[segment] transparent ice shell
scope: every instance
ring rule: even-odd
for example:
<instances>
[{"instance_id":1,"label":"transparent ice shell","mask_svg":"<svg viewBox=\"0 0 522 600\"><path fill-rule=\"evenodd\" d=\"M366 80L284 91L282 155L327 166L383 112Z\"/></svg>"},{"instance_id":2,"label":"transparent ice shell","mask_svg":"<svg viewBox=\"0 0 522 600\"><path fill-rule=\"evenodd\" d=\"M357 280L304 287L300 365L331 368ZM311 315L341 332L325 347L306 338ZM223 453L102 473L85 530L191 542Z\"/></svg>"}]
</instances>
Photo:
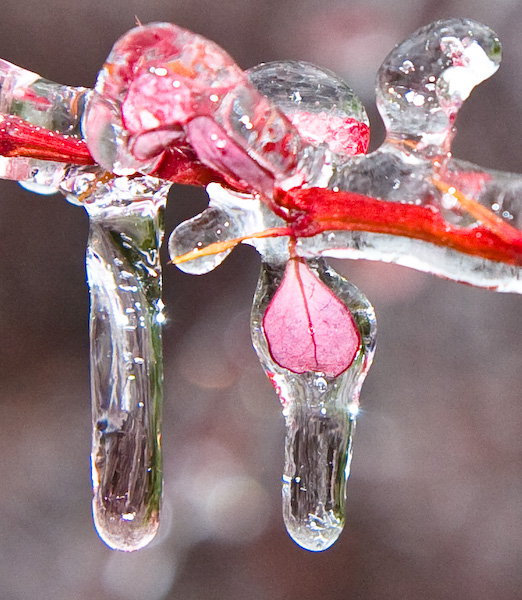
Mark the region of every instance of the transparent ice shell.
<instances>
[{"instance_id":1,"label":"transparent ice shell","mask_svg":"<svg viewBox=\"0 0 522 600\"><path fill-rule=\"evenodd\" d=\"M299 185L315 176L321 170L324 160L322 151L310 151L311 147L303 141L289 120L264 96L256 90L226 52L208 40L172 24L155 23L129 31L116 43L99 75L94 93L89 102L83 124L83 131L90 150L96 161L109 171L124 175L137 171L151 173L167 147L192 147L201 162L239 185L249 185L261 193L270 195L275 181L280 185Z\"/></svg>"},{"instance_id":2,"label":"transparent ice shell","mask_svg":"<svg viewBox=\"0 0 522 600\"><path fill-rule=\"evenodd\" d=\"M81 122L86 102L91 91L85 88L61 85L45 79L36 74L0 59L0 128L4 127L3 116L18 117L37 127L76 138L81 136ZM25 187L38 193L48 194L57 192L64 181L77 173L77 168L62 164L26 157L10 157L0 156L0 177L18 181Z\"/></svg>"},{"instance_id":3,"label":"transparent ice shell","mask_svg":"<svg viewBox=\"0 0 522 600\"><path fill-rule=\"evenodd\" d=\"M369 139L369 122L365 108L353 91L344 81L333 72L303 61L277 61L261 64L246 71L250 82L255 86L257 90L274 102L297 129L304 140L315 147L326 145L333 154L353 155L366 152ZM361 134L354 136L354 129Z\"/></svg>"},{"instance_id":4,"label":"transparent ice shell","mask_svg":"<svg viewBox=\"0 0 522 600\"><path fill-rule=\"evenodd\" d=\"M288 119L295 123L300 135L306 139L309 145L308 154L310 158L318 150L317 157L322 160L325 156L324 149L330 144L339 149L340 140L344 142L343 156L348 153L353 154L357 147L352 143L359 138L353 133L352 124L361 124L367 129L368 119L364 107L347 84L331 72L306 62L290 61L279 61L260 65L246 72L250 81L262 93L275 103ZM169 238L169 252L173 260L190 252L199 253L200 257L178 264L178 268L193 275L206 273L218 266L232 250L233 246L219 252L203 254L202 250L216 244L248 237L272 228L285 227L285 221L273 213L259 197L227 190L217 184L211 184L206 188L210 199L209 208L197 216L178 225ZM254 238L244 241L255 246L268 262L288 257L288 238L258 239ZM332 173L330 163L326 163L323 169L320 164L316 174L311 173L308 185L325 185ZM321 140L313 138L317 132L317 122L325 135ZM333 126L325 130L321 126L328 122ZM338 126L338 121L347 125L344 130ZM330 157L335 153L329 152Z\"/></svg>"},{"instance_id":5,"label":"transparent ice shell","mask_svg":"<svg viewBox=\"0 0 522 600\"><path fill-rule=\"evenodd\" d=\"M420 143L422 147L442 147L452 131L456 114L474 87L495 73L501 61L501 47L499 39L491 29L473 20L452 18L435 22L419 29L391 51L380 68L377 79L377 105L386 127L388 137L400 140L410 140Z\"/></svg>"},{"instance_id":6,"label":"transparent ice shell","mask_svg":"<svg viewBox=\"0 0 522 600\"><path fill-rule=\"evenodd\" d=\"M480 225L484 225L500 236L500 241L514 238L509 229L521 230L520 205L521 176L486 169L452 158L450 148L455 132L454 124L458 111L474 86L492 75L498 67L501 55L500 41L488 27L467 19L447 19L422 28L392 50L379 70L377 92L378 107L387 127L386 140L378 150L364 157L356 156L335 167L327 187L390 202L424 207L444 220L448 229L455 227L460 234L481 237ZM522 293L520 259L508 263L459 251L453 244L439 245L422 239L422 233L411 231L407 237L362 230L351 230L348 224L344 230L326 231L314 237L298 239L297 252L303 256L330 256L342 258L360 258L392 262L477 286L508 292Z\"/></svg>"},{"instance_id":7,"label":"transparent ice shell","mask_svg":"<svg viewBox=\"0 0 522 600\"><path fill-rule=\"evenodd\" d=\"M17 116L34 125L64 134L73 135L79 135L81 120L86 99L90 91L85 88L60 85L45 79L36 74L0 59L0 114Z\"/></svg>"},{"instance_id":8,"label":"transparent ice shell","mask_svg":"<svg viewBox=\"0 0 522 600\"><path fill-rule=\"evenodd\" d=\"M273 359L263 326L263 318L281 282L285 268L284 263L272 264L263 263L252 310L251 327L253 344L264 369L279 395L286 424L285 457L282 492L284 521L289 534L295 542L307 550L323 551L334 543L343 529L345 518L346 484L349 476L353 434L358 410L360 389L372 361L375 343L376 325L374 310L365 296L354 286L326 265L322 260L308 262L311 270L347 307L352 315L360 335L360 346L352 365L337 377L329 377L321 372L294 373L278 365Z\"/></svg>"}]
</instances>

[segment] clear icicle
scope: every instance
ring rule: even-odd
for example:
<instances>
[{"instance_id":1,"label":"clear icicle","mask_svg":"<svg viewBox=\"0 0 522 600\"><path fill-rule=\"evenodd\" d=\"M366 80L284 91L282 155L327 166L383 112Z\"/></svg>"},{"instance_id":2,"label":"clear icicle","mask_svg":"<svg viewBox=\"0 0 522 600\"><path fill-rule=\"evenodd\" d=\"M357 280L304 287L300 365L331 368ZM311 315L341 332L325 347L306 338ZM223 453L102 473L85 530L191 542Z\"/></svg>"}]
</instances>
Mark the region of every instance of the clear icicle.
<instances>
[{"instance_id":1,"label":"clear icicle","mask_svg":"<svg viewBox=\"0 0 522 600\"><path fill-rule=\"evenodd\" d=\"M112 548L130 552L146 546L156 534L159 524L162 482L160 434L163 377L161 331L163 321L159 251L164 232L162 214L170 184L151 178L108 178L97 166L85 168L21 157L2 158L0 162L0 177L20 180L29 189L43 193L62 190L71 202L85 206L90 218L90 230L86 262L91 301L90 335L91 351L91 383L93 430L91 459L93 487L93 517L98 534ZM33 125L69 135L79 135L87 89L57 85L0 60L0 112L21 117Z\"/></svg>"},{"instance_id":2,"label":"clear icicle","mask_svg":"<svg viewBox=\"0 0 522 600\"><path fill-rule=\"evenodd\" d=\"M285 461L282 490L283 517L288 533L297 544L310 551L321 551L327 549L337 540L344 526L345 517L346 484L349 473L356 412L351 413L345 405L344 398L334 394L326 401L320 400L321 388L327 391L328 383L318 376L317 393L310 393L300 402L294 402L293 406L285 411L286 428L285 451ZM346 390L348 396L351 390Z\"/></svg>"},{"instance_id":3,"label":"clear icicle","mask_svg":"<svg viewBox=\"0 0 522 600\"><path fill-rule=\"evenodd\" d=\"M300 375L282 367L273 359L263 325L264 316L281 282L285 268L283 263L275 265L263 264L252 311L252 339L262 365L280 397L286 424L285 461L282 492L284 521L289 534L297 544L310 551L321 551L332 545L341 533L345 520L346 483L349 474L353 435L361 386L372 361L375 341L376 323L373 307L360 291L321 261L307 263L312 271L349 309L360 335L360 348L351 366L335 378L320 372L308 371Z\"/></svg>"},{"instance_id":4,"label":"clear icicle","mask_svg":"<svg viewBox=\"0 0 522 600\"><path fill-rule=\"evenodd\" d=\"M161 326L164 320L161 297L161 269L159 261L159 250L163 235L162 214L169 186L159 186L149 178L133 179L118 178L88 199L85 205L90 217L90 231L87 255L87 271L91 297L91 319L90 323L93 436L92 444L93 514L96 528L101 538L112 548L127 551L136 550L148 544L156 533L159 523L162 480L160 433L162 394L162 363Z\"/></svg>"}]
</instances>

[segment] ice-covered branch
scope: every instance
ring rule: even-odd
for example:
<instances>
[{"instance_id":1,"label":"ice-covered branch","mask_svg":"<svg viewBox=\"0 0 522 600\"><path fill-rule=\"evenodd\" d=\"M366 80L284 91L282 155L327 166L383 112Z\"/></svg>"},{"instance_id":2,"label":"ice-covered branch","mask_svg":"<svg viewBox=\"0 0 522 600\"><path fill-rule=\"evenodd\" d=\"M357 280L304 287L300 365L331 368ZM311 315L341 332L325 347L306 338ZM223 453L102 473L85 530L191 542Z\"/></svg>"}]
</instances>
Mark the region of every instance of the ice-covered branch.
<instances>
[{"instance_id":1,"label":"ice-covered branch","mask_svg":"<svg viewBox=\"0 0 522 600\"><path fill-rule=\"evenodd\" d=\"M467 19L447 19L418 30L389 54L378 73L377 104L388 132L382 146L368 155L369 125L365 110L351 89L334 74L307 63L284 61L263 65L244 73L223 49L193 33L165 22L137 27L117 41L92 90L58 85L0 60L0 175L40 192L62 191L70 201L86 207L91 223L87 262L91 299L91 366L92 370L94 518L101 535L110 546L126 550L138 549L152 539L158 523L161 482L159 427L161 399L161 278L158 252L162 237L161 214L171 182L207 186L211 204L204 212L177 226L168 243L172 261L187 273L202 274L214 269L239 242L253 244L262 256L263 265L252 312L252 338L262 364L281 399L287 427L282 509L290 536L307 549L322 550L334 542L343 527L345 495L360 388L371 362L375 343L375 314L366 297L324 263L325 256L393 262L489 289L522 293L522 176L488 170L451 157L456 115L474 86L491 76L500 64L500 41L488 27Z\"/></svg>"}]
</instances>

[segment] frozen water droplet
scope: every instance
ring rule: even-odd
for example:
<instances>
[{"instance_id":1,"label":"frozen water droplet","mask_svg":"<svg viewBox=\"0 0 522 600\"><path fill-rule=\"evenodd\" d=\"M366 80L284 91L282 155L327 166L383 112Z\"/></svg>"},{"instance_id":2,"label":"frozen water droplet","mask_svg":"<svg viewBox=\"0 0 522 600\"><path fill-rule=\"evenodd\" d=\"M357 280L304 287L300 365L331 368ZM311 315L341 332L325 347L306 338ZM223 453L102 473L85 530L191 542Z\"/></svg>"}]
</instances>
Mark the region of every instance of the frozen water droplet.
<instances>
[{"instance_id":1,"label":"frozen water droplet","mask_svg":"<svg viewBox=\"0 0 522 600\"><path fill-rule=\"evenodd\" d=\"M399 68L399 70L406 74L408 74L415 70L415 67L411 60L406 59Z\"/></svg>"},{"instance_id":2,"label":"frozen water droplet","mask_svg":"<svg viewBox=\"0 0 522 600\"><path fill-rule=\"evenodd\" d=\"M180 256L215 243L228 241L240 237L242 231L239 224L225 211L216 207L209 207L197 216L178 225L169 238L169 252L172 260ZM182 271L192 274L204 274L216 268L228 255L232 251L233 246L226 250L198 258L197 256L192 260L177 265Z\"/></svg>"},{"instance_id":3,"label":"frozen water droplet","mask_svg":"<svg viewBox=\"0 0 522 600\"><path fill-rule=\"evenodd\" d=\"M327 390L328 384L327 380L323 377L319 376L314 381L314 386L321 392L323 392Z\"/></svg>"},{"instance_id":4,"label":"frozen water droplet","mask_svg":"<svg viewBox=\"0 0 522 600\"><path fill-rule=\"evenodd\" d=\"M357 405L361 385L372 360L375 338L375 317L373 309L366 298L355 287L320 261L309 265L312 271L350 311L360 336L360 346L354 362L339 375L329 377L313 371L297 373L283 367L274 360L264 328L264 316L283 279L284 266L263 265L252 311L252 337L255 349L268 376L273 383L282 403L286 426L285 449L285 461L282 492L284 521L290 536L302 547L312 551L322 551L335 542L343 528L345 517L346 483L349 473L352 439L356 414L352 407ZM286 326L293 327L289 321Z\"/></svg>"},{"instance_id":5,"label":"frozen water droplet","mask_svg":"<svg viewBox=\"0 0 522 600\"><path fill-rule=\"evenodd\" d=\"M275 102L290 120L305 140L315 146L326 144L332 152L345 155L351 155L366 152L369 140L369 121L364 107L353 91L342 79L332 72L303 61L277 61L259 65L247 71L250 80L260 92Z\"/></svg>"}]
</instances>

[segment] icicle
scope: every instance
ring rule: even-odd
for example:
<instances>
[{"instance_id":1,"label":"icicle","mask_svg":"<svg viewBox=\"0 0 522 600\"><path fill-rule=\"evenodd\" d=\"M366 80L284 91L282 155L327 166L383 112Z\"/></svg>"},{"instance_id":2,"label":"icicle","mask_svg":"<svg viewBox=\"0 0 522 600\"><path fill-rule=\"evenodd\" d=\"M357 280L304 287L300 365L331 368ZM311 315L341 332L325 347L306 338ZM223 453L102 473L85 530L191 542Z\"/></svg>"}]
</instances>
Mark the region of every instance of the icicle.
<instances>
[{"instance_id":1,"label":"icicle","mask_svg":"<svg viewBox=\"0 0 522 600\"><path fill-rule=\"evenodd\" d=\"M188 261L179 265L184 271L197 274L211 270L225 258L232 247L218 244L224 240L243 240L254 245L263 257L264 262L252 312L252 337L262 364L280 396L286 421L285 466L283 478L283 515L289 535L301 546L312 551L324 550L335 542L343 528L345 516L346 482L349 472L352 439L361 384L372 360L375 326L373 308L358 290L322 263L313 263L313 271L289 249L289 237L243 239L250 234L284 228L285 222L256 200L213 185L206 188L211 199L209 210L180 225L173 233L169 243L170 256L176 263L179 256ZM367 118L363 108L349 87L331 73L305 63L281 62L262 65L249 72L249 78L259 90L272 99L299 130L300 134L314 145L323 142L343 156L366 150L368 138ZM325 173L320 167L315 175L317 184ZM223 231L222 222L230 223L227 232ZM216 254L204 254L206 246ZM309 157L314 156L313 146L309 148Z\"/></svg>"},{"instance_id":2,"label":"icicle","mask_svg":"<svg viewBox=\"0 0 522 600\"><path fill-rule=\"evenodd\" d=\"M346 483L349 475L353 433L357 414L360 389L372 359L375 341L376 323L373 307L360 291L321 261L307 263L301 262L302 268L296 276L295 266L287 267L287 272L282 264L275 265L263 264L252 311L252 339L262 365L280 397L286 424L285 461L282 492L284 521L289 534L296 543L310 551L321 551L332 545L341 533L345 520ZM350 317L341 318L338 333L352 338L345 349L346 355L332 356L331 348L325 355L322 351L326 340L314 339L316 354L311 358L313 367L325 370L305 370L307 363L306 352L299 358L296 366L293 348L282 343L277 334L273 335L268 321L270 313L279 311L274 306L276 296L289 277L297 277L302 288L310 319L304 331L302 322L293 324L286 317L281 319L281 331L295 327L301 330L301 334L294 329L295 342L299 344L299 336L314 338L314 311L322 314L322 326L334 333L339 323L337 302L342 302ZM317 287L304 279L303 272L309 277L318 277ZM332 299L325 302L324 290L328 290ZM300 299L295 297L294 309Z\"/></svg>"},{"instance_id":3,"label":"icicle","mask_svg":"<svg viewBox=\"0 0 522 600\"><path fill-rule=\"evenodd\" d=\"M161 297L161 269L159 261L159 250L163 235L162 213L165 203L168 185L158 187L156 180L147 177L130 180L122 178L114 180L84 202L90 217L90 232L87 253L87 271L91 297L91 320L90 324L93 433L92 449L93 513L96 528L101 538L112 548L127 551L137 550L149 543L156 533L159 523L162 477L160 439L160 429L162 394L162 365L161 326L164 320Z\"/></svg>"}]
</instances>

